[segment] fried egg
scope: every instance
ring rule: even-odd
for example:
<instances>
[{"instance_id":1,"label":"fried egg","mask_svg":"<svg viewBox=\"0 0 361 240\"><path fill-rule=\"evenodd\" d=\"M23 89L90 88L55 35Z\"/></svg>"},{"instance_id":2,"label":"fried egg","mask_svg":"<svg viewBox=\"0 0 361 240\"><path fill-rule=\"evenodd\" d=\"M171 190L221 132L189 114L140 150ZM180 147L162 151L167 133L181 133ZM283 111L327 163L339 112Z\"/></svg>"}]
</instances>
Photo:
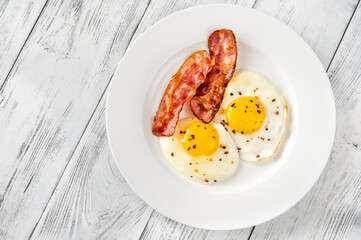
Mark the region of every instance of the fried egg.
<instances>
[{"instance_id":1,"label":"fried egg","mask_svg":"<svg viewBox=\"0 0 361 240\"><path fill-rule=\"evenodd\" d=\"M239 150L239 158L246 161L253 162L272 157L276 151L282 139L286 125L288 110L286 103L281 93L273 83L265 77L255 72L247 70L237 70L234 74L225 91L224 98L219 111L214 118L213 122L221 123L229 133L233 139Z\"/></svg>"},{"instance_id":2,"label":"fried egg","mask_svg":"<svg viewBox=\"0 0 361 240\"><path fill-rule=\"evenodd\" d=\"M206 124L195 118L189 118L178 121L174 135L170 137L160 137L161 150L168 161L183 175L197 182L206 183L213 183L218 182L232 175L236 171L238 163L238 151L231 137L220 123Z\"/></svg>"}]
</instances>

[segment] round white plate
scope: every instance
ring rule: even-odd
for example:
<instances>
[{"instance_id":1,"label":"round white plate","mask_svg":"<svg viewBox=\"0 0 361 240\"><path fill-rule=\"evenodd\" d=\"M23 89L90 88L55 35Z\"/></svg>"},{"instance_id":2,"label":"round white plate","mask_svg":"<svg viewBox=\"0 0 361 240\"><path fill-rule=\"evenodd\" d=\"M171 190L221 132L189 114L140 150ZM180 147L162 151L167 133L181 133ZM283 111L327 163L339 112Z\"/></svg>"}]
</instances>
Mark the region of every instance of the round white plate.
<instances>
[{"instance_id":1,"label":"round white plate","mask_svg":"<svg viewBox=\"0 0 361 240\"><path fill-rule=\"evenodd\" d=\"M299 201L310 189L320 175L327 161L333 143L335 128L335 108L333 96L328 78L318 58L308 45L292 30L274 18L252 9L230 5L203 5L178 12L163 19L144 32L129 48L120 63L112 80L107 101L106 119L108 136L112 152L119 168L126 181L141 198L152 207L169 218L194 227L223 230L243 228L262 223L279 215ZM242 162L234 176L218 184L206 185L195 183L179 174L161 154L158 137L153 136L151 131L152 121L165 88L185 59L194 52L203 49L207 49L207 38L213 31L222 28L232 29L237 39L238 47L238 57L237 68L246 68L260 73L266 76L279 87L285 98L289 108L289 118L285 135L277 154L271 159L252 164ZM182 117L189 113L186 107Z\"/></svg>"}]
</instances>

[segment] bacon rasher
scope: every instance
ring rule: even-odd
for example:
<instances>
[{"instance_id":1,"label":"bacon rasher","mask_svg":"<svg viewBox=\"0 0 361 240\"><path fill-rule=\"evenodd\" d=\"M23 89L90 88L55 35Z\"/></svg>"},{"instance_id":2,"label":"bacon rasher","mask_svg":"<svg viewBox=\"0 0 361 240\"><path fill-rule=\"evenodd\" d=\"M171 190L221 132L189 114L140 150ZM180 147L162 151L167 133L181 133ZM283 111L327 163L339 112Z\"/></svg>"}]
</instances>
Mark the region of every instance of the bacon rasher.
<instances>
[{"instance_id":1,"label":"bacon rasher","mask_svg":"<svg viewBox=\"0 0 361 240\"><path fill-rule=\"evenodd\" d=\"M225 90L235 70L237 57L237 48L235 36L231 30L223 29L214 32L209 36L208 45L211 56L215 58L215 64L212 70L208 75L206 79L197 90L196 93L191 100L191 110L199 119L206 123L210 123L218 111L222 101Z\"/></svg>"},{"instance_id":2,"label":"bacon rasher","mask_svg":"<svg viewBox=\"0 0 361 240\"><path fill-rule=\"evenodd\" d=\"M176 74L173 76L164 93L154 120L152 130L153 134L157 136L172 136L175 130L179 118L179 114L185 102L191 98L195 93L196 89L203 83L207 75L211 70L214 64L214 59L204 50L192 54L183 64Z\"/></svg>"}]
</instances>

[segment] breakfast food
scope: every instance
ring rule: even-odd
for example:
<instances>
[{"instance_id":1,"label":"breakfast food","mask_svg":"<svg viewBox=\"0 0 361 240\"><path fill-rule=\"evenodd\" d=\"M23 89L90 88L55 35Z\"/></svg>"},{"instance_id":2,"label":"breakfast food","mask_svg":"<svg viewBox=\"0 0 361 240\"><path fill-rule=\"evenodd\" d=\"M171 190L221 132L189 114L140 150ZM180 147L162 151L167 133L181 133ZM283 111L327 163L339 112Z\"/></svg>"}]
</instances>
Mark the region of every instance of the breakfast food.
<instances>
[{"instance_id":1,"label":"breakfast food","mask_svg":"<svg viewBox=\"0 0 361 240\"><path fill-rule=\"evenodd\" d=\"M235 70L237 58L237 49L235 37L231 30L222 29L214 32L209 36L208 43L210 54L205 51L196 52L186 60L170 82L164 94L155 117L152 130L153 134L160 137L160 144L163 154L173 167L186 177L194 181L204 183L216 183L229 177L235 173L239 160L253 162L272 157L276 151L282 139L287 121L288 110L285 100L276 86L264 76L248 70ZM197 118L178 119L184 103L190 100L190 109Z\"/></svg>"},{"instance_id":2,"label":"breakfast food","mask_svg":"<svg viewBox=\"0 0 361 240\"><path fill-rule=\"evenodd\" d=\"M239 153L240 159L250 162L254 162L263 159L272 157L276 151L281 140L284 132L287 119L288 109L285 101L282 95L276 86L265 77L257 73L247 70L238 70L234 75L227 87L222 104L219 111L215 117L214 121L223 124L233 139L236 145L240 149Z\"/></svg>"},{"instance_id":3,"label":"breakfast food","mask_svg":"<svg viewBox=\"0 0 361 240\"><path fill-rule=\"evenodd\" d=\"M225 89L235 70L237 57L237 48L235 36L231 30L223 29L215 31L211 34L208 40L208 46L210 51L210 55L215 58L215 64L212 70L208 75L206 79L197 90L195 95L191 100L191 108L193 113L204 122L207 123L211 122L220 107Z\"/></svg>"},{"instance_id":4,"label":"breakfast food","mask_svg":"<svg viewBox=\"0 0 361 240\"><path fill-rule=\"evenodd\" d=\"M185 102L192 97L199 86L205 79L207 75L211 70L214 64L213 58L204 50L193 54L187 59L185 61L178 71L172 78L165 91L154 120L152 130L153 134L157 136L172 136L179 118L179 114Z\"/></svg>"},{"instance_id":5,"label":"breakfast food","mask_svg":"<svg viewBox=\"0 0 361 240\"><path fill-rule=\"evenodd\" d=\"M238 163L238 151L231 137L221 124L214 123L206 124L195 118L181 119L177 125L174 135L171 137L161 137L160 142L161 148L164 155L173 166L183 175L195 181L205 183L211 183L218 182L230 176L236 171Z\"/></svg>"}]
</instances>

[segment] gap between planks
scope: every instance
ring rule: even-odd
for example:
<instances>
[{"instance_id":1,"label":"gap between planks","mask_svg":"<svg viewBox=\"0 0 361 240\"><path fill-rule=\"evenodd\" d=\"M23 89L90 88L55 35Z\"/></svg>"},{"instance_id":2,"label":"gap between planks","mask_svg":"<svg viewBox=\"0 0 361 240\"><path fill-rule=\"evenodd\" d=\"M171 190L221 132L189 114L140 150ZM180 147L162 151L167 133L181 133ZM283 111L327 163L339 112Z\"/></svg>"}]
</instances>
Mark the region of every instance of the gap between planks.
<instances>
[{"instance_id":1,"label":"gap between planks","mask_svg":"<svg viewBox=\"0 0 361 240\"><path fill-rule=\"evenodd\" d=\"M353 12L348 22L344 31L338 44L330 61L326 70L326 73L328 73L330 67L333 61L336 54L337 53L342 41L343 41L345 34L346 33L353 18L355 14L357 9L358 9L358 6L361 0L358 0L358 3L357 3Z\"/></svg>"},{"instance_id":2,"label":"gap between planks","mask_svg":"<svg viewBox=\"0 0 361 240\"><path fill-rule=\"evenodd\" d=\"M40 17L43 13L45 8L47 7L49 0L46 0L46 1L43 6L30 31L24 42L17 55L5 78L4 81L0 87L0 94L1 94L6 84L13 69L15 65L18 60L19 57L23 51L24 48L29 39L32 34L34 29L37 24Z\"/></svg>"}]
</instances>

